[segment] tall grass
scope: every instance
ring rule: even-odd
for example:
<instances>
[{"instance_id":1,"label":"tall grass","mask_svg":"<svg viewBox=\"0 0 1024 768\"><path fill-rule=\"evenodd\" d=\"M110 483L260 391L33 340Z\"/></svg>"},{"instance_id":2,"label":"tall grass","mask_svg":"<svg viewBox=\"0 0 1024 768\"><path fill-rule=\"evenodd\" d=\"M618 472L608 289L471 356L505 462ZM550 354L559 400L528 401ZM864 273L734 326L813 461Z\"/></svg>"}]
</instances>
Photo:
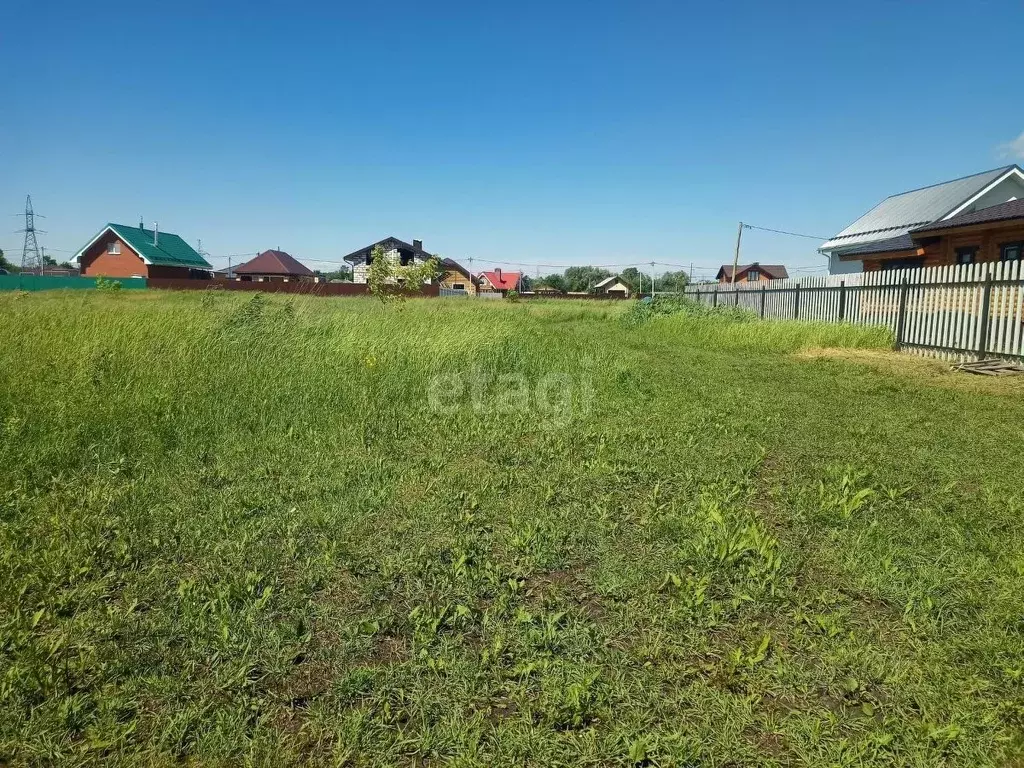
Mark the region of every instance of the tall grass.
<instances>
[{"instance_id":1,"label":"tall grass","mask_svg":"<svg viewBox=\"0 0 1024 768\"><path fill-rule=\"evenodd\" d=\"M370 300L92 291L0 297L5 336L0 363L0 764L504 765L1006 764L1023 754L1019 593L1024 585L1019 459L1024 406L1012 398L959 392L837 361L804 361L786 353L809 346L889 346L887 334L869 329L674 314L630 326L627 304L415 300L387 309ZM508 396L559 372L584 395L565 403L559 421ZM491 383L476 408L471 390L431 405L431 382L479 375Z\"/></svg>"},{"instance_id":2,"label":"tall grass","mask_svg":"<svg viewBox=\"0 0 1024 768\"><path fill-rule=\"evenodd\" d=\"M661 338L692 346L738 352L785 353L814 348L893 349L894 339L889 329L881 326L861 326L843 323L788 321L762 321L736 322L713 317L691 317L684 315L675 315L655 320L648 332Z\"/></svg>"}]
</instances>

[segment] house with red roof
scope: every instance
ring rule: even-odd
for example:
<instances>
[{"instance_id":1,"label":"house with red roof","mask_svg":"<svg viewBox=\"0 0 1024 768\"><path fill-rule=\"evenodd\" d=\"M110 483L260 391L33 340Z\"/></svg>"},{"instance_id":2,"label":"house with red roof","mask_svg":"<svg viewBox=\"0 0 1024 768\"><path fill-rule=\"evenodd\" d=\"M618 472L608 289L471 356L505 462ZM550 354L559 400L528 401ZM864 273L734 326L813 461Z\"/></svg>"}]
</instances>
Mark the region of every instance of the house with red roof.
<instances>
[{"instance_id":1,"label":"house with red roof","mask_svg":"<svg viewBox=\"0 0 1024 768\"><path fill-rule=\"evenodd\" d=\"M519 290L519 285L521 277L521 273L517 272L504 272L500 267L492 271L485 271L480 273L478 277L479 283L479 290L483 292L500 292L504 293L510 290Z\"/></svg>"},{"instance_id":2,"label":"house with red roof","mask_svg":"<svg viewBox=\"0 0 1024 768\"><path fill-rule=\"evenodd\" d=\"M246 281L257 281L261 282L274 281L288 282L293 281L312 281L315 277L314 272L299 262L288 253L278 250L268 250L260 253L257 257L233 269L234 274L237 280Z\"/></svg>"}]
</instances>

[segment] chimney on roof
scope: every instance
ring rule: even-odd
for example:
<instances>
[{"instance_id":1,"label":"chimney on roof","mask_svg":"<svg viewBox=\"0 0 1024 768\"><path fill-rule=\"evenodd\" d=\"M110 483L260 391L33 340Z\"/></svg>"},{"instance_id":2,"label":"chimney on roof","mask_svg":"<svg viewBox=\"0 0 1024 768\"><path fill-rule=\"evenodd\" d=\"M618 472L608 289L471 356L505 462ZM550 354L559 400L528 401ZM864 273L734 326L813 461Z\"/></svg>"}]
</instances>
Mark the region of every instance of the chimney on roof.
<instances>
[{"instance_id":1,"label":"chimney on roof","mask_svg":"<svg viewBox=\"0 0 1024 768\"><path fill-rule=\"evenodd\" d=\"M502 276L501 269L500 267L495 269L495 274L499 283L503 282L502 281Z\"/></svg>"},{"instance_id":2,"label":"chimney on roof","mask_svg":"<svg viewBox=\"0 0 1024 768\"><path fill-rule=\"evenodd\" d=\"M144 220L142 215L140 215L139 228L140 230L144 229Z\"/></svg>"},{"instance_id":3,"label":"chimney on roof","mask_svg":"<svg viewBox=\"0 0 1024 768\"><path fill-rule=\"evenodd\" d=\"M158 233L159 235L158 226L158 222L154 221L154 237L153 244L155 247L158 246Z\"/></svg>"},{"instance_id":4,"label":"chimney on roof","mask_svg":"<svg viewBox=\"0 0 1024 768\"><path fill-rule=\"evenodd\" d=\"M423 244L422 240L417 239L413 239L413 244L414 248L421 250L423 250Z\"/></svg>"}]
</instances>

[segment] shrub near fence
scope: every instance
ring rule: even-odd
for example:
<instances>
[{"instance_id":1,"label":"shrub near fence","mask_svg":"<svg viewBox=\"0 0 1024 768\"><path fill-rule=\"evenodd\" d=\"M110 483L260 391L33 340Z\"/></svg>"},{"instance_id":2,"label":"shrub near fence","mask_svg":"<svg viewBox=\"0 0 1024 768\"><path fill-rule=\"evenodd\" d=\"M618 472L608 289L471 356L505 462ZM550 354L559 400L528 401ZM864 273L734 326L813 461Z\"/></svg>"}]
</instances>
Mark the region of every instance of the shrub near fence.
<instances>
[{"instance_id":1,"label":"shrub near fence","mask_svg":"<svg viewBox=\"0 0 1024 768\"><path fill-rule=\"evenodd\" d=\"M946 266L742 284L711 284L690 287L684 293L710 306L731 305L751 310L764 319L791 319L887 326L894 334L897 347L929 355L960 358L1004 357L1024 360L1024 270L1019 261Z\"/></svg>"}]
</instances>

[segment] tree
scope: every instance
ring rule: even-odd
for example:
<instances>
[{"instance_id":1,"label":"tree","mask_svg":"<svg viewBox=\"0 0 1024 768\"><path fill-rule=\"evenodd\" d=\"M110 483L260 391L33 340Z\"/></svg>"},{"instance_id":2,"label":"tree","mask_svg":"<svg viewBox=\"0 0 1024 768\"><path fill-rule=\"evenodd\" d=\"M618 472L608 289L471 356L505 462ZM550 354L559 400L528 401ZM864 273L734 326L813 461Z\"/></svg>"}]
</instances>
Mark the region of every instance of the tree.
<instances>
[{"instance_id":1,"label":"tree","mask_svg":"<svg viewBox=\"0 0 1024 768\"><path fill-rule=\"evenodd\" d=\"M657 292L672 292L679 293L683 291L689 282L689 275L683 270L672 272L667 272L657 277L655 287Z\"/></svg>"},{"instance_id":2,"label":"tree","mask_svg":"<svg viewBox=\"0 0 1024 768\"><path fill-rule=\"evenodd\" d=\"M574 266L565 269L565 279L569 287L569 291L578 292L590 292L596 284L602 280L611 276L611 273L604 269L591 266Z\"/></svg>"},{"instance_id":3,"label":"tree","mask_svg":"<svg viewBox=\"0 0 1024 768\"><path fill-rule=\"evenodd\" d=\"M338 280L346 282L351 282L352 278L352 272L350 268L346 267L340 267L339 269L326 273L318 271L317 274L322 277L330 281Z\"/></svg>"},{"instance_id":4,"label":"tree","mask_svg":"<svg viewBox=\"0 0 1024 768\"><path fill-rule=\"evenodd\" d=\"M569 291L568 284L563 274L557 273L539 279L537 285L547 286L562 292L566 292Z\"/></svg>"},{"instance_id":5,"label":"tree","mask_svg":"<svg viewBox=\"0 0 1024 768\"><path fill-rule=\"evenodd\" d=\"M13 273L19 272L21 269L6 259L3 249L0 249L0 269L4 269L8 272Z\"/></svg>"},{"instance_id":6,"label":"tree","mask_svg":"<svg viewBox=\"0 0 1024 768\"><path fill-rule=\"evenodd\" d=\"M433 257L425 262L413 263L406 266L400 265L397 260L386 255L382 247L378 245L371 250L370 264L367 276L370 292L384 303L394 300L402 300L409 295L419 292L423 284L431 282L441 274L440 257Z\"/></svg>"}]
</instances>

